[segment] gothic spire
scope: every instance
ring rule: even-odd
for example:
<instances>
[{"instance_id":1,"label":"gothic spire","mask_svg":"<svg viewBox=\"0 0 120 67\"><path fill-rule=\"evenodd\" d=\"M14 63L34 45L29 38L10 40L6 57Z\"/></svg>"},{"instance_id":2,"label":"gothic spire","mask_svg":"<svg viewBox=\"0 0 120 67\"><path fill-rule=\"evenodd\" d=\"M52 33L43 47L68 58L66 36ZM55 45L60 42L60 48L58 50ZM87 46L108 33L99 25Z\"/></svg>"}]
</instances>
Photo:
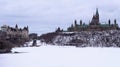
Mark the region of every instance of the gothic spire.
<instances>
[{"instance_id":1,"label":"gothic spire","mask_svg":"<svg viewBox=\"0 0 120 67\"><path fill-rule=\"evenodd\" d=\"M96 8L96 16L99 16L98 8Z\"/></svg>"}]
</instances>

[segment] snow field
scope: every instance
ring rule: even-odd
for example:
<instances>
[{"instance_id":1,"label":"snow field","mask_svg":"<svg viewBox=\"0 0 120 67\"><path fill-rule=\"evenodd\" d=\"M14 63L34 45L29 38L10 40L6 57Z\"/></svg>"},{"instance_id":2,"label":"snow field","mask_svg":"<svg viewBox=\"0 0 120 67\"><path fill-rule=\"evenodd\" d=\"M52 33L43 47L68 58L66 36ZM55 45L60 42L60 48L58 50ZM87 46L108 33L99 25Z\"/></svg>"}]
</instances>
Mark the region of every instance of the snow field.
<instances>
[{"instance_id":1,"label":"snow field","mask_svg":"<svg viewBox=\"0 0 120 67\"><path fill-rule=\"evenodd\" d=\"M0 67L120 67L120 63L119 65L120 59L120 49L118 48L80 48L72 47L66 46L68 47L56 46L43 46L39 47L31 47L19 48L15 48L12 50L13 52L18 51L16 52L20 52L22 53L18 53L14 54L15 53L9 54L1 54L0 57Z\"/></svg>"}]
</instances>

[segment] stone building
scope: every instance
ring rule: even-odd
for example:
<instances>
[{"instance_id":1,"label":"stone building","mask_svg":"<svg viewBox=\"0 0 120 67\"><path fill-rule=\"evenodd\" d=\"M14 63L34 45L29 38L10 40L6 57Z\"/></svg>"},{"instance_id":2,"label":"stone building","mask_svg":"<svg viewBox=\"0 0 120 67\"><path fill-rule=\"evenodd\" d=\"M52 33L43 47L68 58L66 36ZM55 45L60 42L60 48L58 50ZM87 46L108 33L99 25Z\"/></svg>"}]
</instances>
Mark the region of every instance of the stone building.
<instances>
[{"instance_id":1,"label":"stone building","mask_svg":"<svg viewBox=\"0 0 120 67\"><path fill-rule=\"evenodd\" d=\"M78 25L77 20L74 21L74 25L73 23L71 26L66 30L70 32L77 31L97 31L110 30L118 30L119 28L118 23L117 25L116 19L114 19L114 23L112 24L110 19L109 19L107 24L102 24L99 19L99 14L98 9L96 9L96 13L97 14L93 15L92 20L88 23L90 24L86 24L82 22L82 21L81 19Z\"/></svg>"},{"instance_id":2,"label":"stone building","mask_svg":"<svg viewBox=\"0 0 120 67\"><path fill-rule=\"evenodd\" d=\"M7 37L5 38L11 38L15 37L24 38L29 38L29 31L28 26L23 28L24 29L18 28L18 27L17 23L15 27L11 27L6 25L1 26L1 30L2 32L6 32Z\"/></svg>"}]
</instances>

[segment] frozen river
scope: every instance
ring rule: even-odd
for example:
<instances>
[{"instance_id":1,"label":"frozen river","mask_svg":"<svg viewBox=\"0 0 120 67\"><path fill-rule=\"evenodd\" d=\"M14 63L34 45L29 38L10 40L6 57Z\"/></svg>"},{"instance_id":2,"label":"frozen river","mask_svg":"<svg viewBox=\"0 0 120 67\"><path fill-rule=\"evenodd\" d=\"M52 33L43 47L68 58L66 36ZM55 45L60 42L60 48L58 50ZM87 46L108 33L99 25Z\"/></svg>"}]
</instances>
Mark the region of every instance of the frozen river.
<instances>
[{"instance_id":1,"label":"frozen river","mask_svg":"<svg viewBox=\"0 0 120 67\"><path fill-rule=\"evenodd\" d=\"M20 53L15 53L17 54L12 53L6 54L0 54L0 67L120 67L120 49L118 48L84 48L68 47L51 46L43 46L39 47L31 47L19 48L15 48L12 50L13 52L17 51L18 52L22 52Z\"/></svg>"}]
</instances>

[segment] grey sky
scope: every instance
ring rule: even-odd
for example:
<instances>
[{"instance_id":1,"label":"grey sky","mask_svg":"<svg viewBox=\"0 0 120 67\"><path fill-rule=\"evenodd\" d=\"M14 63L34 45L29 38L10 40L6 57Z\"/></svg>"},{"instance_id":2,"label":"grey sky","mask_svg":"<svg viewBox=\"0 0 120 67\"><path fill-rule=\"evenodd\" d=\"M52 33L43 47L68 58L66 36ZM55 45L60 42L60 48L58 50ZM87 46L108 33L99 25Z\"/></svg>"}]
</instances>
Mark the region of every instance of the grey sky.
<instances>
[{"instance_id":1,"label":"grey sky","mask_svg":"<svg viewBox=\"0 0 120 67\"><path fill-rule=\"evenodd\" d=\"M103 22L108 21L108 19L114 20L115 17L120 25L120 18L120 1L118 0L0 0L0 26L4 24L10 25L11 26L15 26L13 25L17 24L21 27L26 26L28 25L30 28L30 32L36 32L41 34L42 33L53 31L58 27L65 29L72 24L75 19L77 19L79 23L80 18L81 19L86 23L88 23L91 19L93 15L95 12L96 8L99 8L100 17L100 21Z\"/></svg>"}]
</instances>

